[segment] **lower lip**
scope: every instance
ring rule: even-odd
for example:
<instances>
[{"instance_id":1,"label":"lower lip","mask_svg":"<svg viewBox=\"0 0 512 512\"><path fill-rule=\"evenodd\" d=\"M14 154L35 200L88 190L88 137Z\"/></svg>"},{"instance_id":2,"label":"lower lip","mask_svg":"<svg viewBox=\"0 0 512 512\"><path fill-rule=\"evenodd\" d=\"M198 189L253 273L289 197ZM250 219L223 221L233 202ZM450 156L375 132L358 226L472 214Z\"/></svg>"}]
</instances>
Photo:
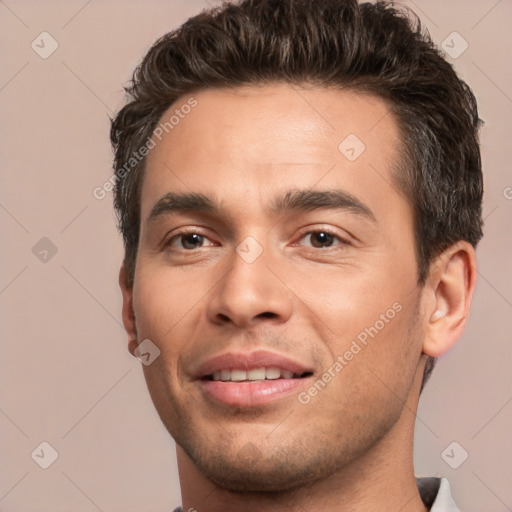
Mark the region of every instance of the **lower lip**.
<instances>
[{"instance_id":1,"label":"lower lip","mask_svg":"<svg viewBox=\"0 0 512 512\"><path fill-rule=\"evenodd\" d=\"M294 379L281 379L258 381L251 382L247 381L237 382L204 380L200 381L205 391L211 396L218 401L231 406L244 407L248 407L261 405L269 403L286 396L297 391L299 387L303 386L306 378L296 378Z\"/></svg>"}]
</instances>

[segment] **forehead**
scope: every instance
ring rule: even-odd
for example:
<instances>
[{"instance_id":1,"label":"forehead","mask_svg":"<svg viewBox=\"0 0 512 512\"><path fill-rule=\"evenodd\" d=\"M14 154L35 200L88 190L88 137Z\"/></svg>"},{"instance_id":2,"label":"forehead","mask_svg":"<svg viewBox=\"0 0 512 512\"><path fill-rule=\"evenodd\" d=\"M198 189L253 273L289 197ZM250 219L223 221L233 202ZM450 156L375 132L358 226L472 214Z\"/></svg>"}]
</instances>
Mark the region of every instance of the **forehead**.
<instances>
[{"instance_id":1,"label":"forehead","mask_svg":"<svg viewBox=\"0 0 512 512\"><path fill-rule=\"evenodd\" d=\"M249 197L265 200L277 188L293 187L310 189L316 185L322 188L342 188L355 191L373 201L398 194L393 184L392 174L399 160L400 134L397 124L386 103L376 96L352 91L279 83L265 86L247 86L230 89L210 89L183 96L170 107L160 119L160 126L172 119L159 138L152 137L156 144L148 156L142 194L142 218L147 215L153 202L170 190L201 192L228 201L243 203ZM193 108L183 107L192 104Z\"/></svg>"}]
</instances>

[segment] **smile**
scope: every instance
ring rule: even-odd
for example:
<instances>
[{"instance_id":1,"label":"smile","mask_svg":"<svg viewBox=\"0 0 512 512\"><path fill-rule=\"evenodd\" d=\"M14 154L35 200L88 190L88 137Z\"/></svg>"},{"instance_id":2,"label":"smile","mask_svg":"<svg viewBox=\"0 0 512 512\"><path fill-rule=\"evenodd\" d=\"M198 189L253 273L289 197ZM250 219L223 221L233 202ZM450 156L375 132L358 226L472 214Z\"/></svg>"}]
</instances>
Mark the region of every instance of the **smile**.
<instances>
[{"instance_id":1,"label":"smile","mask_svg":"<svg viewBox=\"0 0 512 512\"><path fill-rule=\"evenodd\" d=\"M261 350L257 350L249 353L225 353L204 361L197 369L194 376L197 383L208 401L218 404L241 408L245 408L264 405L286 397L288 395L299 392L301 388L307 386L309 379L313 374L313 368L296 361L282 354Z\"/></svg>"},{"instance_id":2,"label":"smile","mask_svg":"<svg viewBox=\"0 0 512 512\"><path fill-rule=\"evenodd\" d=\"M245 381L254 382L269 380L285 379L300 378L307 375L310 372L304 372L300 374L294 373L290 370L286 370L275 367L270 367L266 368L262 367L260 368L252 369L247 371L242 369L224 369L219 371L215 371L212 375L205 377L207 380L221 381L241 382Z\"/></svg>"}]
</instances>

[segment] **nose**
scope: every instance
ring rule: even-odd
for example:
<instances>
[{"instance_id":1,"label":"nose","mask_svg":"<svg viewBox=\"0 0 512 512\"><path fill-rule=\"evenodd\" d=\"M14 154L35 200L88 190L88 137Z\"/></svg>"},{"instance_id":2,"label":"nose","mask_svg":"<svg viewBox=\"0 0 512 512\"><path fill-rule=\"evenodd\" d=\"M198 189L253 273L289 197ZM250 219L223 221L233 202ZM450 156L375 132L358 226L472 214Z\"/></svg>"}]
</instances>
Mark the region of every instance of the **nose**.
<instances>
[{"instance_id":1,"label":"nose","mask_svg":"<svg viewBox=\"0 0 512 512\"><path fill-rule=\"evenodd\" d=\"M241 328L247 328L262 323L283 324L289 319L292 313L292 293L279 278L276 265L271 261L268 251L264 251L255 261L249 262L244 259L234 250L227 265L225 275L209 296L208 313L209 320L218 325L231 325Z\"/></svg>"}]
</instances>

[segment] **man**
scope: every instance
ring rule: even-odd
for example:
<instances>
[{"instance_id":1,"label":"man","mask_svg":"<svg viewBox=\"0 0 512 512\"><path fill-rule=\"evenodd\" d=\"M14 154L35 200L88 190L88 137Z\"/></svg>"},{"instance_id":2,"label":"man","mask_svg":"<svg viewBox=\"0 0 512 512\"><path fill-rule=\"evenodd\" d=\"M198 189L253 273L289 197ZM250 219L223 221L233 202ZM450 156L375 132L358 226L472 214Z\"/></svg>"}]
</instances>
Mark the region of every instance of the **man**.
<instances>
[{"instance_id":1,"label":"man","mask_svg":"<svg viewBox=\"0 0 512 512\"><path fill-rule=\"evenodd\" d=\"M131 353L141 358L150 394L163 423L176 442L183 511L441 511L456 510L446 478L415 479L412 454L414 425L419 396L438 356L448 351L461 336L468 317L476 275L474 248L481 237L482 176L478 138L479 121L474 96L407 13L382 3L358 5L355 0L244 0L202 13L157 41L135 72L128 102L113 121L111 136L115 151L115 204L125 245L125 257L119 277L123 295L123 316Z\"/></svg>"}]
</instances>

